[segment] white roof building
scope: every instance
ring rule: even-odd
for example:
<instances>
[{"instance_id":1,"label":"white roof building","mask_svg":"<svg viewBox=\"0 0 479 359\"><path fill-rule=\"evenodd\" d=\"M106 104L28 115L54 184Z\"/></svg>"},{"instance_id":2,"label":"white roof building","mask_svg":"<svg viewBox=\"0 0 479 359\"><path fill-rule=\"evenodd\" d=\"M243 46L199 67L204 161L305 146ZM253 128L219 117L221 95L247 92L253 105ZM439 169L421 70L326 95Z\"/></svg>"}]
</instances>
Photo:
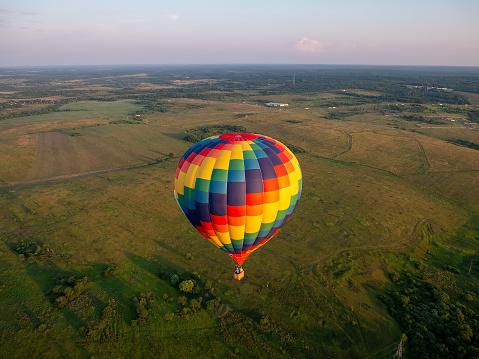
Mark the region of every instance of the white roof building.
<instances>
[{"instance_id":1,"label":"white roof building","mask_svg":"<svg viewBox=\"0 0 479 359\"><path fill-rule=\"evenodd\" d=\"M275 107L283 107L288 106L288 104L284 103L266 103L266 106Z\"/></svg>"}]
</instances>

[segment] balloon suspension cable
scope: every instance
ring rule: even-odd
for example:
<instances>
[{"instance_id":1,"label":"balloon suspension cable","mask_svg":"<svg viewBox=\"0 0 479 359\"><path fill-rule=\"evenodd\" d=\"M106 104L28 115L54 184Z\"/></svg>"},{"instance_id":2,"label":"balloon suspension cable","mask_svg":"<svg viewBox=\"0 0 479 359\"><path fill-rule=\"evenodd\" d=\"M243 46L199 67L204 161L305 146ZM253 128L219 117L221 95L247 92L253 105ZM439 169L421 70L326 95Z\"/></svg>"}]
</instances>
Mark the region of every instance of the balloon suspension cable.
<instances>
[{"instance_id":1,"label":"balloon suspension cable","mask_svg":"<svg viewBox=\"0 0 479 359\"><path fill-rule=\"evenodd\" d=\"M230 255L229 256L230 258L233 264L233 265L237 266L238 264L234 258Z\"/></svg>"}]
</instances>

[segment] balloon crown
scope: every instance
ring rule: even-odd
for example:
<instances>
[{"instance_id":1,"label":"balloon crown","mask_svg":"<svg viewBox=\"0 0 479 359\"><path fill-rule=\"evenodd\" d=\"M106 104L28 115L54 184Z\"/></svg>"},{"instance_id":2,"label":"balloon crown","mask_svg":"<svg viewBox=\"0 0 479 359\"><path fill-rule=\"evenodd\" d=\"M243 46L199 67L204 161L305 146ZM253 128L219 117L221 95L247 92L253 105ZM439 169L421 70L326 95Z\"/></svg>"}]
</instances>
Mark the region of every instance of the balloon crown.
<instances>
[{"instance_id":1,"label":"balloon crown","mask_svg":"<svg viewBox=\"0 0 479 359\"><path fill-rule=\"evenodd\" d=\"M229 141L249 141L257 139L258 137L257 135L249 133L229 133L227 134L223 134L218 137L222 140Z\"/></svg>"}]
</instances>

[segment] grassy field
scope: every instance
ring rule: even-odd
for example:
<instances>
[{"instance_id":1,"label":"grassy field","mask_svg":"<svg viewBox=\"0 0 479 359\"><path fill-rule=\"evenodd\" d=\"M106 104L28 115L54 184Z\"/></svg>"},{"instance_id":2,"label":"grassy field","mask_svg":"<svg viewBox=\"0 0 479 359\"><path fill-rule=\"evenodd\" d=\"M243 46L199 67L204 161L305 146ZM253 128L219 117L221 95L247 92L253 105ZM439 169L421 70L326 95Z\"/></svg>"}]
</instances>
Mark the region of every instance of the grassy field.
<instances>
[{"instance_id":1,"label":"grassy field","mask_svg":"<svg viewBox=\"0 0 479 359\"><path fill-rule=\"evenodd\" d=\"M474 93L464 92L458 92L458 93L463 95L467 97L471 102L472 105L479 105L479 95Z\"/></svg>"},{"instance_id":2,"label":"grassy field","mask_svg":"<svg viewBox=\"0 0 479 359\"><path fill-rule=\"evenodd\" d=\"M373 106L355 106L354 113L338 120L327 115L333 110L322 107L329 100L341 101L342 95L326 93L317 95L265 96L260 98L291 103L293 110L269 109L247 101L227 102L172 98L167 113L146 113L133 123L116 122L142 107L128 101L70 103L62 108L69 111L2 121L0 136L0 351L7 358L192 358L392 358L404 330L379 297L399 288L394 274L432 283L447 293L453 301L479 312L477 268L467 275L468 263L479 260L478 246L479 232L478 151L448 143L436 129L412 131L400 127L411 123L398 119L395 126ZM265 134L296 148L304 179L302 197L293 217L276 237L249 257L245 264L246 278L239 283L232 278L233 262L198 234L178 208L173 195L174 174L181 155L193 144L183 140L184 131L211 124L241 125L249 132ZM197 294L184 294L173 277L194 279L199 286ZM448 136L475 141L477 130L453 129ZM357 95L379 96L375 91L350 90ZM59 306L61 294L69 301ZM458 272L445 269L446 265L454 266ZM470 292L474 301L465 300Z\"/></svg>"},{"instance_id":3,"label":"grassy field","mask_svg":"<svg viewBox=\"0 0 479 359\"><path fill-rule=\"evenodd\" d=\"M142 108L131 101L86 101L84 102L78 102L67 104L61 107L59 111L46 114L28 116L11 119L3 120L1 124L8 124L13 123L17 124L22 123L27 123L41 121L65 121L92 118L107 118L126 117L131 112L141 109Z\"/></svg>"}]
</instances>

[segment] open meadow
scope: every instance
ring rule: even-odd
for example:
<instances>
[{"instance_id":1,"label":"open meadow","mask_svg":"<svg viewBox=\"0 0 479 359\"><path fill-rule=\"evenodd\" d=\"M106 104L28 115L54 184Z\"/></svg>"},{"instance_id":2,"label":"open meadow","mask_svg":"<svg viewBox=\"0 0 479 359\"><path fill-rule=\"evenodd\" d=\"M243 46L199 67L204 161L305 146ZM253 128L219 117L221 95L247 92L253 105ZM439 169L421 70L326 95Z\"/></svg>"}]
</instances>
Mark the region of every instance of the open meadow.
<instances>
[{"instance_id":1,"label":"open meadow","mask_svg":"<svg viewBox=\"0 0 479 359\"><path fill-rule=\"evenodd\" d=\"M478 103L465 105L455 94L419 94L402 84L394 91L364 75L363 87L357 78L348 88L348 76L317 73L318 82L296 70L296 88L279 74L269 75L267 87L259 69L242 82L240 72L230 78L216 70L172 69L162 71L150 69L126 69L118 76L93 70L65 76L46 69L41 78L50 78L40 93L32 92L39 80L24 72L8 73L0 83L2 101L64 95L64 100L43 113L28 113L0 120L0 353L7 358L392 358L402 338L407 358L425 358L424 353L443 353L444 358L479 358L479 150L479 124L474 122ZM190 224L174 200L173 185L178 160L192 144L185 136L228 128L224 126L241 126L245 131L270 136L289 146L298 158L303 174L303 194L291 219L277 236L246 259L244 281L233 280L233 260L205 240ZM179 283L192 278L196 283L193 292L180 291ZM287 108L270 108L265 102L288 102ZM453 124L448 118L453 111L461 120ZM439 98L447 107L430 105Z\"/></svg>"}]
</instances>

